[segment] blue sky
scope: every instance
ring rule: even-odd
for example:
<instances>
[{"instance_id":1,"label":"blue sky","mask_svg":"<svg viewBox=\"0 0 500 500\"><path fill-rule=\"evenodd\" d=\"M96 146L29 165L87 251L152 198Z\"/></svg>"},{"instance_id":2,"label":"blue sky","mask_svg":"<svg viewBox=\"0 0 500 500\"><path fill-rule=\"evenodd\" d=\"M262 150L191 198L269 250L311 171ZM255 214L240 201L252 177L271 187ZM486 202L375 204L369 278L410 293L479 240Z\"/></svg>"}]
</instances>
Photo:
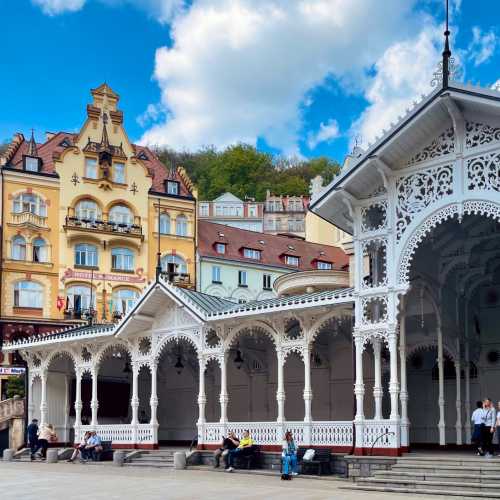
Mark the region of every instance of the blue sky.
<instances>
[{"instance_id":1,"label":"blue sky","mask_svg":"<svg viewBox=\"0 0 500 500\"><path fill-rule=\"evenodd\" d=\"M289 155L317 156L325 154L341 161L357 135L365 145L404 112L413 99L430 91L429 82L442 50L443 1L439 0L161 0L1 0L0 9L3 31L0 46L0 88L3 99L0 114L0 142L10 139L16 130L28 134L33 127L40 140L45 131L77 131L83 122L90 89L106 81L121 95L120 108L125 112L125 125L132 140L192 150L205 145L223 146L240 141L257 144L259 148ZM489 0L452 0L452 46L465 78L489 87L500 79L499 27L500 3Z\"/></svg>"}]
</instances>

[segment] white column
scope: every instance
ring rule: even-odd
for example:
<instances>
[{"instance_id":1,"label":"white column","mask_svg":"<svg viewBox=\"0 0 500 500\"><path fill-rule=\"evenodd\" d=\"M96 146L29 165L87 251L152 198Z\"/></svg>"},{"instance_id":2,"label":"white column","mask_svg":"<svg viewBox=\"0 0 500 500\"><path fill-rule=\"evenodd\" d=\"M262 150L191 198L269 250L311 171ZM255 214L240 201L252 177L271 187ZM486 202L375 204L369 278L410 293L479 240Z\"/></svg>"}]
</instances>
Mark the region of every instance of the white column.
<instances>
[{"instance_id":1,"label":"white column","mask_svg":"<svg viewBox=\"0 0 500 500\"><path fill-rule=\"evenodd\" d=\"M219 359L221 370L221 383L219 400L220 404L220 422L225 424L227 421L227 407L229 399L228 395L227 386L227 353L225 352Z\"/></svg>"},{"instance_id":2,"label":"white column","mask_svg":"<svg viewBox=\"0 0 500 500\"><path fill-rule=\"evenodd\" d=\"M69 377L66 373L65 378L65 393L64 416L64 441L69 444L69 421L70 399L70 393L69 395L70 384Z\"/></svg>"},{"instance_id":3,"label":"white column","mask_svg":"<svg viewBox=\"0 0 500 500\"><path fill-rule=\"evenodd\" d=\"M466 336L465 351L465 436L466 444L471 444L471 413L470 390L470 351L468 338Z\"/></svg>"},{"instance_id":4,"label":"white column","mask_svg":"<svg viewBox=\"0 0 500 500\"><path fill-rule=\"evenodd\" d=\"M158 406L157 383L157 371L158 361L155 359L150 362L151 380L150 412L150 423L153 427L153 444L158 444L158 427L157 410Z\"/></svg>"},{"instance_id":5,"label":"white column","mask_svg":"<svg viewBox=\"0 0 500 500\"><path fill-rule=\"evenodd\" d=\"M139 364L133 360L132 365L132 392L131 403L132 417L131 421L132 429L132 440L133 444L138 444L139 441L137 428L138 424L138 415L139 403L138 390Z\"/></svg>"},{"instance_id":6,"label":"white column","mask_svg":"<svg viewBox=\"0 0 500 500\"><path fill-rule=\"evenodd\" d=\"M304 388L303 392L304 406L304 422L311 422L312 420L311 407L313 394L312 396L311 380L310 357L311 349L310 345L308 345L303 348L304 374Z\"/></svg>"},{"instance_id":7,"label":"white column","mask_svg":"<svg viewBox=\"0 0 500 500\"><path fill-rule=\"evenodd\" d=\"M391 405L390 420L397 420L399 416L398 398L399 392L398 373L397 366L397 336L395 332L389 334L388 339L390 358L390 373L389 392L391 401Z\"/></svg>"},{"instance_id":8,"label":"white column","mask_svg":"<svg viewBox=\"0 0 500 500\"><path fill-rule=\"evenodd\" d=\"M378 339L373 339L372 343L374 355L374 384L373 393L375 405L374 419L378 420L382 419L382 403L383 391L381 377L381 341Z\"/></svg>"},{"instance_id":9,"label":"white column","mask_svg":"<svg viewBox=\"0 0 500 500\"><path fill-rule=\"evenodd\" d=\"M364 397L365 391L363 377L363 352L364 348L363 344L363 340L361 336L355 336L355 382L354 391L356 398L356 411L355 420L361 423L364 419Z\"/></svg>"},{"instance_id":10,"label":"white column","mask_svg":"<svg viewBox=\"0 0 500 500\"><path fill-rule=\"evenodd\" d=\"M285 415L284 413L286 396L284 382L284 364L285 360L283 351L278 347L277 354L277 391L276 395L278 412L277 421L279 423L283 423L285 420Z\"/></svg>"},{"instance_id":11,"label":"white column","mask_svg":"<svg viewBox=\"0 0 500 500\"><path fill-rule=\"evenodd\" d=\"M438 375L439 393L438 397L439 415L438 429L439 433L439 445L446 445L445 428L445 410L444 406L445 402L444 393L444 368L443 364L444 360L443 349L443 342L441 325L439 320L438 325L437 335L438 339Z\"/></svg>"},{"instance_id":12,"label":"white column","mask_svg":"<svg viewBox=\"0 0 500 500\"><path fill-rule=\"evenodd\" d=\"M97 382L98 374L98 367L93 367L91 371L92 383L91 409L91 426L95 428L98 424L97 414L98 410Z\"/></svg>"},{"instance_id":13,"label":"white column","mask_svg":"<svg viewBox=\"0 0 500 500\"><path fill-rule=\"evenodd\" d=\"M81 392L81 382L82 374L81 370L77 368L75 371L75 401L74 405L75 411L75 420L74 424L75 432L75 442L78 442L79 438L79 429L82 425L81 418L82 409Z\"/></svg>"},{"instance_id":14,"label":"white column","mask_svg":"<svg viewBox=\"0 0 500 500\"><path fill-rule=\"evenodd\" d=\"M40 415L40 421L41 427L48 423L47 420L47 381L48 371L44 369L41 373L41 392Z\"/></svg>"},{"instance_id":15,"label":"white column","mask_svg":"<svg viewBox=\"0 0 500 500\"><path fill-rule=\"evenodd\" d=\"M34 416L34 407L33 392L34 380L32 376L30 376L28 390L28 425L33 420Z\"/></svg>"},{"instance_id":16,"label":"white column","mask_svg":"<svg viewBox=\"0 0 500 500\"><path fill-rule=\"evenodd\" d=\"M456 444L461 445L463 444L462 433L462 412L461 389L461 373L460 350L460 345L458 337L457 339L457 358L455 362L456 384Z\"/></svg>"},{"instance_id":17,"label":"white column","mask_svg":"<svg viewBox=\"0 0 500 500\"><path fill-rule=\"evenodd\" d=\"M199 360L199 385L198 404L199 410L198 425L202 425L202 424L206 423L206 406L207 400L205 386L205 362L201 357Z\"/></svg>"},{"instance_id":18,"label":"white column","mask_svg":"<svg viewBox=\"0 0 500 500\"><path fill-rule=\"evenodd\" d=\"M400 322L400 342L399 346L400 358L400 393L401 419L401 447L409 447L409 426L410 424L408 416L408 398L407 381L406 358L406 319L404 311L403 312L404 304L403 299L401 299L401 304L402 310Z\"/></svg>"}]
</instances>

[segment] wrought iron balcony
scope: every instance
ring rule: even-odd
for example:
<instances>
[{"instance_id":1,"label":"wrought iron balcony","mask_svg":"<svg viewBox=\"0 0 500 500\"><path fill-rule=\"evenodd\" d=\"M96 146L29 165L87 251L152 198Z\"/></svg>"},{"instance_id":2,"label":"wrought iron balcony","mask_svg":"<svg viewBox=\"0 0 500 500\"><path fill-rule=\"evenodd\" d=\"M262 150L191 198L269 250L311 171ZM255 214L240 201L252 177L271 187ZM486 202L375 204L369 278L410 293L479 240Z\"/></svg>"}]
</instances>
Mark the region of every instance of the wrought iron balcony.
<instances>
[{"instance_id":1,"label":"wrought iron balcony","mask_svg":"<svg viewBox=\"0 0 500 500\"><path fill-rule=\"evenodd\" d=\"M65 221L65 229L72 229L82 231L87 231L109 233L119 233L120 235L138 237L143 238L141 219L138 215L134 217L133 223L116 222L109 219L108 214L104 213L100 219L90 219L79 217L70 209Z\"/></svg>"}]
</instances>

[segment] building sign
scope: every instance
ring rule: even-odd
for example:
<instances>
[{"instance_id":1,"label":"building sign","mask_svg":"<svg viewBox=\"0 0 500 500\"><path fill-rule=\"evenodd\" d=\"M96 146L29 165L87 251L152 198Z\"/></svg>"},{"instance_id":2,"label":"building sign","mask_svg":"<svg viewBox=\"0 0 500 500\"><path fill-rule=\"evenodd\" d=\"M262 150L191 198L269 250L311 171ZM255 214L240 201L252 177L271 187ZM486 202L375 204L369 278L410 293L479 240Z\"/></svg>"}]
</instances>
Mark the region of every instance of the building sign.
<instances>
[{"instance_id":1,"label":"building sign","mask_svg":"<svg viewBox=\"0 0 500 500\"><path fill-rule=\"evenodd\" d=\"M4 366L0 366L0 375L24 375L25 371L24 367Z\"/></svg>"},{"instance_id":2,"label":"building sign","mask_svg":"<svg viewBox=\"0 0 500 500\"><path fill-rule=\"evenodd\" d=\"M128 283L145 283L147 278L143 276L143 269L141 268L137 269L135 275L127 275L111 274L87 271L83 271L67 268L61 281L64 283L66 279L81 279L101 281L110 281Z\"/></svg>"}]
</instances>

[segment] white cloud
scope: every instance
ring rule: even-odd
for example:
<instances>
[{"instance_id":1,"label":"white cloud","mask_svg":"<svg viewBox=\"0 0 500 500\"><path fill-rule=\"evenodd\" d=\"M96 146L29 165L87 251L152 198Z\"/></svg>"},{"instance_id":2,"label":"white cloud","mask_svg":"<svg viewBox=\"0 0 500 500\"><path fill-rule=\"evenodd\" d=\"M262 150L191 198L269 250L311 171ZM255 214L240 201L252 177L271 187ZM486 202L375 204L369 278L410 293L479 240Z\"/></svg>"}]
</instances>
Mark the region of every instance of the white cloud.
<instances>
[{"instance_id":1,"label":"white cloud","mask_svg":"<svg viewBox=\"0 0 500 500\"><path fill-rule=\"evenodd\" d=\"M222 147L238 141L254 143L261 137L270 145L288 154L297 154L302 122L301 110L310 90L325 82L328 76L353 81L377 60L388 46L399 37L403 25L411 32L423 19L410 14L414 1L380 0L197 0L185 13L175 18L171 30L172 46L158 49L156 55L155 76L161 89L162 103L169 112L168 120L154 126L143 135L142 142L191 149L210 144Z\"/></svg>"},{"instance_id":2,"label":"white cloud","mask_svg":"<svg viewBox=\"0 0 500 500\"><path fill-rule=\"evenodd\" d=\"M181 13L185 5L185 0L99 0L103 3L113 6L119 6L125 4L129 4L147 12L152 17L161 23L168 23L177 15ZM41 8L44 13L51 16L62 14L66 12L75 12L81 10L87 2L87 0L32 0L33 3Z\"/></svg>"},{"instance_id":3,"label":"white cloud","mask_svg":"<svg viewBox=\"0 0 500 500\"><path fill-rule=\"evenodd\" d=\"M337 120L331 119L326 122L328 123L321 122L319 129L315 133L309 132L307 140L307 144L310 150L315 149L317 145L324 142L328 143L337 138L340 134L339 126Z\"/></svg>"},{"instance_id":4,"label":"white cloud","mask_svg":"<svg viewBox=\"0 0 500 500\"><path fill-rule=\"evenodd\" d=\"M41 8L46 15L53 16L66 12L75 12L80 10L84 5L86 0L32 0L33 4Z\"/></svg>"},{"instance_id":5,"label":"white cloud","mask_svg":"<svg viewBox=\"0 0 500 500\"><path fill-rule=\"evenodd\" d=\"M475 26L472 29L473 38L468 47L469 57L476 67L485 62L493 55L498 44L498 36L491 30L484 34L479 27Z\"/></svg>"},{"instance_id":6,"label":"white cloud","mask_svg":"<svg viewBox=\"0 0 500 500\"><path fill-rule=\"evenodd\" d=\"M364 93L369 104L352 128L352 136L360 134L364 145L375 140L376 136L380 136L383 129L388 129L391 123L396 121L399 116L405 114L407 108L411 106L412 100L419 99L422 94L428 94L430 89L430 81L441 58L441 37L440 28L428 24L416 38L402 42L398 42L389 47L375 65L376 74Z\"/></svg>"},{"instance_id":7,"label":"white cloud","mask_svg":"<svg viewBox=\"0 0 500 500\"><path fill-rule=\"evenodd\" d=\"M136 118L137 123L143 128L147 125L151 123L157 122L165 113L165 111L161 105L162 104L149 104L144 112Z\"/></svg>"}]
</instances>

